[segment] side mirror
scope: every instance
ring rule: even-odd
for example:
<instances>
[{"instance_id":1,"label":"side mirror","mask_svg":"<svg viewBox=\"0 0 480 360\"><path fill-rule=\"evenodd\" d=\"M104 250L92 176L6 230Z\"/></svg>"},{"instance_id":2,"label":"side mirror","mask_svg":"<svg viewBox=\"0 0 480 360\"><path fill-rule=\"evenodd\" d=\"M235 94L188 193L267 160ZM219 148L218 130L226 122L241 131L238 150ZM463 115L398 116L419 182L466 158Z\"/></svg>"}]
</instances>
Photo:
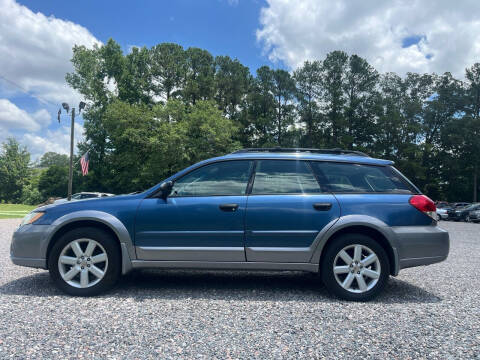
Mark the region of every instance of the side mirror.
<instances>
[{"instance_id":1,"label":"side mirror","mask_svg":"<svg viewBox=\"0 0 480 360\"><path fill-rule=\"evenodd\" d=\"M159 194L161 198L166 199L170 194L173 188L174 183L172 181L168 181L161 184L159 189L161 190L161 193Z\"/></svg>"}]
</instances>

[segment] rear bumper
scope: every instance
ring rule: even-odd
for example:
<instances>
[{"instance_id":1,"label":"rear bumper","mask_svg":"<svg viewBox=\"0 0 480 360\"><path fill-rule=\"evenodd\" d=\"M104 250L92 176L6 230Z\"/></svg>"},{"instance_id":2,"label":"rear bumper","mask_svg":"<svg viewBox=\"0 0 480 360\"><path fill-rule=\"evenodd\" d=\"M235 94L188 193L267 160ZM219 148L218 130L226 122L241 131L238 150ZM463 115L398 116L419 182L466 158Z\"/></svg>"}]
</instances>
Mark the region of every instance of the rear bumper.
<instances>
[{"instance_id":1,"label":"rear bumper","mask_svg":"<svg viewBox=\"0 0 480 360\"><path fill-rule=\"evenodd\" d=\"M405 268L417 266L433 264L445 260L449 253L449 233L437 226L409 226L407 227L393 227L392 229L396 236L397 240L397 249L399 270Z\"/></svg>"},{"instance_id":2,"label":"rear bumper","mask_svg":"<svg viewBox=\"0 0 480 360\"><path fill-rule=\"evenodd\" d=\"M437 213L437 215L438 215L440 219L444 220L448 219L448 214L446 213Z\"/></svg>"}]
</instances>

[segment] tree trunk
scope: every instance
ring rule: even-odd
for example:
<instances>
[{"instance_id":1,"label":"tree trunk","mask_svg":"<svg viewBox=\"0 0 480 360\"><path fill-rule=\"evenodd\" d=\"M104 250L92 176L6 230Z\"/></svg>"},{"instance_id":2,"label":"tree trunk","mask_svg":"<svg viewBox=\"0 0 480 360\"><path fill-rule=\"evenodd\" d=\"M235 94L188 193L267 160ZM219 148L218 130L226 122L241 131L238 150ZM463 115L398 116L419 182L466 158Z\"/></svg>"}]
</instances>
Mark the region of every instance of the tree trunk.
<instances>
[{"instance_id":1,"label":"tree trunk","mask_svg":"<svg viewBox=\"0 0 480 360\"><path fill-rule=\"evenodd\" d=\"M473 202L477 203L477 191L478 187L477 182L478 179L477 174L477 165L475 165L474 168L474 176L473 183L474 187L473 192Z\"/></svg>"}]
</instances>

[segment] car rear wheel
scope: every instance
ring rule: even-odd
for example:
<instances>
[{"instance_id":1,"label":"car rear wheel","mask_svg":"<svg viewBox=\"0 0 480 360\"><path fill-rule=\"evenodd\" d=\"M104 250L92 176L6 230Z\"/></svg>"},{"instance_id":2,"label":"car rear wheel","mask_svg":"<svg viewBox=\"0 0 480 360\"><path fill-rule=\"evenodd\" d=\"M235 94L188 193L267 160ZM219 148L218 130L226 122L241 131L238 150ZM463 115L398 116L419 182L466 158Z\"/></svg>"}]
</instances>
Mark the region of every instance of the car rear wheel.
<instances>
[{"instance_id":1,"label":"car rear wheel","mask_svg":"<svg viewBox=\"0 0 480 360\"><path fill-rule=\"evenodd\" d=\"M48 264L51 277L55 283L60 289L68 294L78 296L91 296L96 295L109 289L113 286L120 276L120 261L121 257L118 245L115 239L108 233L100 229L91 228L81 228L75 229L64 234L54 245L51 251Z\"/></svg>"},{"instance_id":2,"label":"car rear wheel","mask_svg":"<svg viewBox=\"0 0 480 360\"><path fill-rule=\"evenodd\" d=\"M367 301L373 298L379 294L385 286L389 276L389 263L387 254L380 244L370 237L362 234L345 234L335 239L333 243L326 249L326 253L322 260L322 278L327 290L339 297L346 300L361 301Z\"/></svg>"}]
</instances>

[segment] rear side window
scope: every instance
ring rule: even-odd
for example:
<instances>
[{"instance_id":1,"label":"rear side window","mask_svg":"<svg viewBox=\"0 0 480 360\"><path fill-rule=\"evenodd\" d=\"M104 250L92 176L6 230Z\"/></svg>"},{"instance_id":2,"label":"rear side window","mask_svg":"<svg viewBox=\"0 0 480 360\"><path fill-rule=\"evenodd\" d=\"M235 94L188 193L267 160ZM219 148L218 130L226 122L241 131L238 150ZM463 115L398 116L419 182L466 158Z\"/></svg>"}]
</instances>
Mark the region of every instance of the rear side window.
<instances>
[{"instance_id":1,"label":"rear side window","mask_svg":"<svg viewBox=\"0 0 480 360\"><path fill-rule=\"evenodd\" d=\"M312 162L312 167L316 173L322 186L327 191L339 193L412 193L417 192L388 166L377 166L358 164L326 162Z\"/></svg>"},{"instance_id":2,"label":"rear side window","mask_svg":"<svg viewBox=\"0 0 480 360\"><path fill-rule=\"evenodd\" d=\"M320 187L308 163L304 161L286 160L259 160L257 164L252 191L252 195L285 194L296 194L319 193Z\"/></svg>"}]
</instances>

